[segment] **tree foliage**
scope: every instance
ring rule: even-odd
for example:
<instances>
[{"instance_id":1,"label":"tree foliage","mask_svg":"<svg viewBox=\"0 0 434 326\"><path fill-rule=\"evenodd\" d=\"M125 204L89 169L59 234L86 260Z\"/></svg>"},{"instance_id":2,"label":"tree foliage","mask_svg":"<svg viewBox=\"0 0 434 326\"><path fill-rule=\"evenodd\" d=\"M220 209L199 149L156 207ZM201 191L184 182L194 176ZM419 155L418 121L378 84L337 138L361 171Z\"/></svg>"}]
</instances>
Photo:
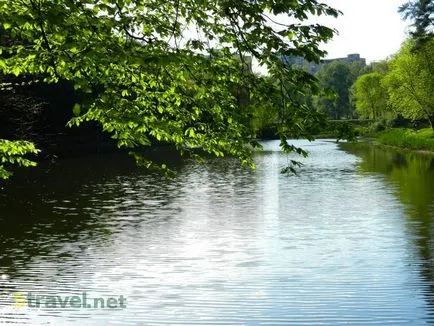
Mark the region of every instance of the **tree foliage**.
<instances>
[{"instance_id":1,"label":"tree foliage","mask_svg":"<svg viewBox=\"0 0 434 326\"><path fill-rule=\"evenodd\" d=\"M388 61L386 58L385 60L383 60L372 62L361 70L361 74L359 74L359 76L362 74L371 73L376 72L374 73L379 73L384 75L388 73L389 70Z\"/></svg>"},{"instance_id":2,"label":"tree foliage","mask_svg":"<svg viewBox=\"0 0 434 326\"><path fill-rule=\"evenodd\" d=\"M410 0L399 9L405 19L411 20L413 29L411 33L411 38L407 40L396 54L387 60L372 64L365 69L366 73L359 78L351 88L356 101L357 110L361 116L376 119L383 119L390 120L399 116L413 120L421 120L428 121L434 129L434 40L433 36L434 18L434 2L430 0Z\"/></svg>"},{"instance_id":3,"label":"tree foliage","mask_svg":"<svg viewBox=\"0 0 434 326\"><path fill-rule=\"evenodd\" d=\"M343 117L351 117L353 113L352 103L350 101L350 88L362 70L362 66L358 62L348 63L344 61L338 60L322 66L316 76L318 78L320 85L326 89L330 90L333 95L323 96L316 97L316 106L320 111L327 112L331 118L337 120Z\"/></svg>"},{"instance_id":4,"label":"tree foliage","mask_svg":"<svg viewBox=\"0 0 434 326\"><path fill-rule=\"evenodd\" d=\"M423 44L428 39L432 38L434 29L434 1L430 0L410 0L399 8L399 12L403 15L403 18L412 21L412 25L413 29L411 34L416 40L417 38L419 44Z\"/></svg>"},{"instance_id":5,"label":"tree foliage","mask_svg":"<svg viewBox=\"0 0 434 326\"><path fill-rule=\"evenodd\" d=\"M325 53L319 49L319 44L330 39L334 33L332 29L316 24L303 23L311 15L339 15L337 11L315 0L276 1L272 0L251 2L219 0L209 1L169 0L0 0L0 20L3 32L14 41L0 48L0 73L21 76L42 76L44 83L56 83L63 79L72 83L77 91L88 94L86 100L75 105L73 109L75 116L68 124L77 126L88 121L96 122L117 141L119 147L129 148L133 151L156 141L172 144L181 154L198 147L216 156L232 155L240 159L242 164L252 166L249 149L244 144L251 138L251 130L246 124L249 108L240 108L234 89L246 89L251 98L285 106L286 115L279 118L282 125L294 126L301 135L306 125L315 120L314 115L301 104L288 97L271 98L262 92L264 88L273 87L266 79L260 80L253 75L246 76L246 56L253 56L259 64L267 66L272 77L291 88L293 92L316 89L315 80L311 77L286 67L279 60L280 54L301 56L316 62ZM281 128L282 147L287 150L294 149L286 143L286 128ZM273 22L273 16L279 16L281 21L295 22L286 24ZM141 158L141 162L150 167L154 164Z\"/></svg>"},{"instance_id":6,"label":"tree foliage","mask_svg":"<svg viewBox=\"0 0 434 326\"><path fill-rule=\"evenodd\" d=\"M0 179L6 179L11 176L10 167L15 166L27 167L36 165L37 164L33 161L23 157L24 156L30 154L36 154L40 151L35 148L34 144L24 141L11 141L0 139Z\"/></svg>"},{"instance_id":7,"label":"tree foliage","mask_svg":"<svg viewBox=\"0 0 434 326\"><path fill-rule=\"evenodd\" d=\"M375 119L392 120L400 115L405 118L413 120L425 120L434 126L434 78L434 39L428 40L421 45L417 39L412 38L405 42L399 51L387 61L375 63L366 69L367 73L359 77L352 87L352 92L355 99L358 113L363 117Z\"/></svg>"},{"instance_id":8,"label":"tree foliage","mask_svg":"<svg viewBox=\"0 0 434 326\"><path fill-rule=\"evenodd\" d=\"M390 62L390 71L385 80L390 98L390 102L391 106L400 112L406 117L413 119L427 119L434 128L434 52L434 39L426 43L416 51L412 51L415 42L410 41L406 43Z\"/></svg>"},{"instance_id":9,"label":"tree foliage","mask_svg":"<svg viewBox=\"0 0 434 326\"><path fill-rule=\"evenodd\" d=\"M387 114L387 107L388 97L387 90L383 85L384 75L374 71L373 73L365 74L359 77L353 85L352 88L352 93L355 99L356 109L360 117L374 120L383 117Z\"/></svg>"}]
</instances>

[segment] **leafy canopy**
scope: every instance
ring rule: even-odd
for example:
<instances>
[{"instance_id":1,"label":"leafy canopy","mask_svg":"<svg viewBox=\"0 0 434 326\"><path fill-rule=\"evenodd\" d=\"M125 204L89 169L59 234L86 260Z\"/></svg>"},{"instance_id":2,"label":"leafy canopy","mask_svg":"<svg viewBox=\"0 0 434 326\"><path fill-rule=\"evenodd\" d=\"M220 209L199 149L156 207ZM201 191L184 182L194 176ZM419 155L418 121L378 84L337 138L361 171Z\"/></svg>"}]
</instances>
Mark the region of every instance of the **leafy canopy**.
<instances>
[{"instance_id":1,"label":"leafy canopy","mask_svg":"<svg viewBox=\"0 0 434 326\"><path fill-rule=\"evenodd\" d=\"M413 29L411 32L413 38L417 39L419 44L423 44L433 36L434 30L434 1L430 0L410 0L404 4L399 8L399 12L403 15L403 18L412 21L412 25Z\"/></svg>"},{"instance_id":2,"label":"leafy canopy","mask_svg":"<svg viewBox=\"0 0 434 326\"><path fill-rule=\"evenodd\" d=\"M322 96L316 98L316 105L318 109L328 113L332 119L339 119L343 117L351 116L351 112L349 90L356 77L356 72L353 71L355 67L344 61L338 60L322 66L316 75L319 81L321 86L327 89L333 93L333 96Z\"/></svg>"},{"instance_id":3,"label":"leafy canopy","mask_svg":"<svg viewBox=\"0 0 434 326\"><path fill-rule=\"evenodd\" d=\"M408 41L392 59L389 64L390 70L385 79L385 85L387 86L390 99L390 103L396 110L400 112L406 117L413 119L427 119L434 128L434 81L433 77L434 71L434 38L420 47L414 52L414 41Z\"/></svg>"},{"instance_id":4,"label":"leafy canopy","mask_svg":"<svg viewBox=\"0 0 434 326\"><path fill-rule=\"evenodd\" d=\"M24 167L35 166L35 162L25 158L22 156L29 154L36 154L39 152L32 143L24 141L11 141L0 139L0 179L6 179L10 177L11 173L8 169L13 165Z\"/></svg>"},{"instance_id":5,"label":"leafy canopy","mask_svg":"<svg viewBox=\"0 0 434 326\"><path fill-rule=\"evenodd\" d=\"M377 119L383 116L387 111L387 105L388 97L386 88L383 85L384 74L376 72L365 74L359 77L353 85L351 90L354 97L357 111L362 118L373 119Z\"/></svg>"},{"instance_id":6,"label":"leafy canopy","mask_svg":"<svg viewBox=\"0 0 434 326\"><path fill-rule=\"evenodd\" d=\"M292 126L296 116L298 132L303 135L303 128L316 121L315 114L302 105L282 93L272 97L262 91L277 85L248 73L248 56L254 57L260 65L267 66L271 76L295 92L303 93L306 89L315 90L315 78L282 65L278 55L297 55L316 62L325 53L319 49L320 43L328 40L335 34L332 29L316 24L304 23L309 15L328 15L337 16L339 12L315 0L267 0L263 1L223 0L206 1L198 0L0 0L0 16L1 32L11 36L13 43L0 47L0 73L21 76L36 76L48 84L66 80L73 84L77 91L89 95L72 109L75 116L68 124L79 125L87 121L95 121L118 142L118 146L133 150L157 141L174 145L181 154L198 147L216 156L230 155L239 158L242 164L252 166L250 151L244 144L252 137L246 122L249 111L249 102L241 105L235 89L247 90L249 98L276 106L284 105L285 116L279 117L280 124ZM286 143L287 129L281 128L282 147L287 151L296 149ZM150 168L155 165L135 152L136 159Z\"/></svg>"}]
</instances>

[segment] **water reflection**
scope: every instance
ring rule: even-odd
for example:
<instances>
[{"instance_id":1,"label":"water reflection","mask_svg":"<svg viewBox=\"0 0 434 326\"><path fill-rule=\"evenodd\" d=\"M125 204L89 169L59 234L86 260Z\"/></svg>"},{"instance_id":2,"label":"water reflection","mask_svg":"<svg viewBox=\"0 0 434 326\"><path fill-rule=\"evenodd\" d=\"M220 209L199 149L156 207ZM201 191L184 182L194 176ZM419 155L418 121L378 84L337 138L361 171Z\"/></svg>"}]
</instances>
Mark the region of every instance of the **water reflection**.
<instances>
[{"instance_id":1,"label":"water reflection","mask_svg":"<svg viewBox=\"0 0 434 326\"><path fill-rule=\"evenodd\" d=\"M190 161L176 161L177 177L169 180L137 169L132 163L117 156L108 156L62 161L47 174L44 166L20 176L0 196L0 235L2 243L0 250L0 275L9 274L9 279L0 281L0 288L4 293L29 291L49 295L74 295L86 291L92 296L125 295L128 307L122 310L54 309L17 309L8 301L0 301L0 321L19 324L92 325L122 324L127 325L280 325L407 324L418 325L432 322L426 276L421 279L418 273L426 269L426 256L412 253L415 243L422 247L423 232L411 233L407 230L425 226L419 219L406 219L410 204L404 206L396 197L397 181L385 182L383 175L391 175L395 168L406 172L413 164L407 157L386 161L382 153L352 155L339 150L335 143L324 141L312 143L299 141L310 153L299 176L288 177L278 173L290 159L278 151L278 142L264 142L265 152L255 157L258 167L256 171L241 169L235 160L207 160L202 164ZM379 165L380 173L363 167Z\"/></svg>"},{"instance_id":2,"label":"water reflection","mask_svg":"<svg viewBox=\"0 0 434 326\"><path fill-rule=\"evenodd\" d=\"M423 278L429 285L425 290L426 297L434 314L434 302L433 298L434 288L434 233L434 168L434 158L432 155L406 152L401 152L394 150L386 150L367 144L346 144L342 146L348 151L355 154L363 159L359 167L360 171L367 173L380 173L393 187L394 193L404 205L404 209L407 220L406 226L420 258L420 271Z\"/></svg>"}]
</instances>

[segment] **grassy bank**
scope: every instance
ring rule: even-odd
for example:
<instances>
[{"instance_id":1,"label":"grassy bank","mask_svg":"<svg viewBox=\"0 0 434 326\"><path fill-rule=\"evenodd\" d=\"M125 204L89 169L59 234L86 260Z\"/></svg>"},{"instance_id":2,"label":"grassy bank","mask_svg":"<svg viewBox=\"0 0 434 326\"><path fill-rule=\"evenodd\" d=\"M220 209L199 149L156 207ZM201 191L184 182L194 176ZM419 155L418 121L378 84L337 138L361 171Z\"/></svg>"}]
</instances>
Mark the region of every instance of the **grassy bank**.
<instances>
[{"instance_id":1,"label":"grassy bank","mask_svg":"<svg viewBox=\"0 0 434 326\"><path fill-rule=\"evenodd\" d=\"M413 150L417 150L434 151L434 131L432 128L428 128L419 130L406 129L402 128L394 128L379 133L377 137L377 141L381 144L385 145L398 147Z\"/></svg>"}]
</instances>

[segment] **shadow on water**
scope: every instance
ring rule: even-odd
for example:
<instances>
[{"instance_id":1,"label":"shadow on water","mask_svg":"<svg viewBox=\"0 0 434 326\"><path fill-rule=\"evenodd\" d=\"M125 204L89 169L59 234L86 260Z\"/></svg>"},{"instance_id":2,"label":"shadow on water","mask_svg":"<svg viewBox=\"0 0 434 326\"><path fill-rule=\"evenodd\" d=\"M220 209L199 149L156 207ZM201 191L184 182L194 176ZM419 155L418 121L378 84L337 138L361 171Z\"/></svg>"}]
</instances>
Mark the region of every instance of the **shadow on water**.
<instances>
[{"instance_id":1,"label":"shadow on water","mask_svg":"<svg viewBox=\"0 0 434 326\"><path fill-rule=\"evenodd\" d=\"M363 159L358 168L361 173L380 173L393 187L395 194L404 206L405 214L407 218L406 226L422 263L420 267L421 275L428 285L428 287L424 294L434 314L434 156L428 154L405 152L401 152L396 150L380 148L367 143L347 144L340 145L345 150Z\"/></svg>"},{"instance_id":2,"label":"shadow on water","mask_svg":"<svg viewBox=\"0 0 434 326\"><path fill-rule=\"evenodd\" d=\"M125 198L133 198L134 194L125 192L144 187L138 180L146 180L146 193L150 198L155 197L171 184L164 177L155 173L150 173L136 165L127 154L111 154L97 155L54 162L43 162L36 168L26 169L15 174L13 178L0 186L0 262L1 272L11 277L19 276L26 271L25 267L33 257L46 257L54 262L63 260L74 255L81 255L87 248L80 245L69 251L60 250L65 243L72 243L109 242L113 231L113 220L117 213L132 205L131 200L126 203ZM166 159L172 162L171 168L179 171L182 167L182 161L171 153L164 153ZM166 198L162 203L169 202L171 198Z\"/></svg>"},{"instance_id":3,"label":"shadow on water","mask_svg":"<svg viewBox=\"0 0 434 326\"><path fill-rule=\"evenodd\" d=\"M196 182L223 186L232 189L252 189L252 173L239 167L236 159L214 160L206 160L201 164L188 159L183 159L171 152L159 153L159 159L169 163L169 167L177 172L176 177L172 179L136 166L135 162L125 154L106 154L63 160L56 163L43 162L36 168L20 171L0 189L0 272L13 277L28 278L26 266L30 264L32 258L41 257L54 263L63 262L67 259L78 260L90 248L98 248L113 246L115 235L133 230L140 230L144 223L153 223L168 222L182 210L181 205L188 187L193 187ZM211 188L209 201L214 201Z\"/></svg>"}]
</instances>

